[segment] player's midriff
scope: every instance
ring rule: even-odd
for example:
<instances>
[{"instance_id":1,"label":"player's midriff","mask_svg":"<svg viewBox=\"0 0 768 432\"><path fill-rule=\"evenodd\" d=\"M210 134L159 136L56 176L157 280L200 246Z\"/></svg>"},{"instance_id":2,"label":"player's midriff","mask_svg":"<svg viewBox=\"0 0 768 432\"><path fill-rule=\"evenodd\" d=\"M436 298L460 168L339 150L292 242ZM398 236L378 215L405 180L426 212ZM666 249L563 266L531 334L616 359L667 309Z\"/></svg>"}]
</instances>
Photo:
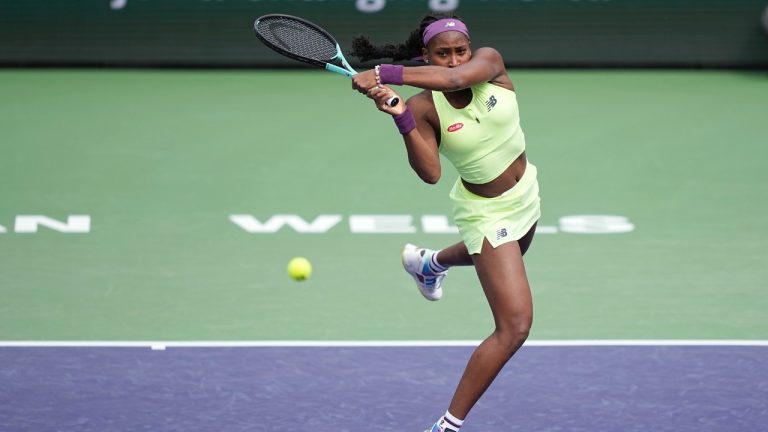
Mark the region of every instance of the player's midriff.
<instances>
[{"instance_id":1,"label":"player's midriff","mask_svg":"<svg viewBox=\"0 0 768 432\"><path fill-rule=\"evenodd\" d=\"M502 174L489 182L484 184L472 184L462 179L462 182L467 190L476 195L489 198L497 197L514 187L523 175L525 171L527 163L525 152L523 152L517 159L510 164Z\"/></svg>"}]
</instances>

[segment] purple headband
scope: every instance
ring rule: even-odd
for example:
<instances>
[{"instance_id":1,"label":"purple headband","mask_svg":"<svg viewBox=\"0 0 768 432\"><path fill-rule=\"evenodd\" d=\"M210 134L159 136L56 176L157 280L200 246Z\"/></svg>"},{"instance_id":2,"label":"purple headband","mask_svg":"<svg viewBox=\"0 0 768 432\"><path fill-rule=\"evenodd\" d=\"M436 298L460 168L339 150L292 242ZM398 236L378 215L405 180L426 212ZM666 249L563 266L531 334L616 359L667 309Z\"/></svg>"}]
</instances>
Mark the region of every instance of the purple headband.
<instances>
[{"instance_id":1,"label":"purple headband","mask_svg":"<svg viewBox=\"0 0 768 432\"><path fill-rule=\"evenodd\" d=\"M432 23L425 28L423 35L423 43L426 47L430 40L440 33L448 31L457 31L465 35L469 39L468 29L464 23L457 19L451 18L447 19L441 19Z\"/></svg>"}]
</instances>

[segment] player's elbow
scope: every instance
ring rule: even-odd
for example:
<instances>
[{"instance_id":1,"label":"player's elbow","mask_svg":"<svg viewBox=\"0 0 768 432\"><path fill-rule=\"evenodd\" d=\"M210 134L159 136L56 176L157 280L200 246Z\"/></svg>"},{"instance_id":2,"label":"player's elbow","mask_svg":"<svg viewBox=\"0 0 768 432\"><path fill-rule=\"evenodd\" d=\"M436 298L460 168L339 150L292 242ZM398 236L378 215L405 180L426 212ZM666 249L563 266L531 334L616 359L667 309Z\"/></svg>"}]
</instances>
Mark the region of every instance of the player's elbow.
<instances>
[{"instance_id":1,"label":"player's elbow","mask_svg":"<svg viewBox=\"0 0 768 432\"><path fill-rule=\"evenodd\" d=\"M431 172L418 172L419 177L426 183L434 185L438 182L442 174L438 171L434 172L435 171Z\"/></svg>"},{"instance_id":2,"label":"player's elbow","mask_svg":"<svg viewBox=\"0 0 768 432\"><path fill-rule=\"evenodd\" d=\"M413 154L409 154L409 162L411 167L421 180L429 184L434 184L438 182L441 176L441 168L438 157L436 155L434 159L428 158L417 157Z\"/></svg>"}]
</instances>

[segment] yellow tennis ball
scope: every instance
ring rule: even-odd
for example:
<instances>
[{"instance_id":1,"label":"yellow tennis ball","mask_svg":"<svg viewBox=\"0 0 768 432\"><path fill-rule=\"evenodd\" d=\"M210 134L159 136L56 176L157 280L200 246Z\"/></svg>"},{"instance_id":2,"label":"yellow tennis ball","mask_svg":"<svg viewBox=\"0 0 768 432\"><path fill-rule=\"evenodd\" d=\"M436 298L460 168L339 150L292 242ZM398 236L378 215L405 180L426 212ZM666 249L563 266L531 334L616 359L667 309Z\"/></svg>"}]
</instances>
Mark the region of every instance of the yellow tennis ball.
<instances>
[{"instance_id":1,"label":"yellow tennis ball","mask_svg":"<svg viewBox=\"0 0 768 432\"><path fill-rule=\"evenodd\" d=\"M311 264L305 257L296 257L291 259L288 265L287 269L289 276L293 279L297 281L302 281L307 279L311 276L312 268Z\"/></svg>"}]
</instances>

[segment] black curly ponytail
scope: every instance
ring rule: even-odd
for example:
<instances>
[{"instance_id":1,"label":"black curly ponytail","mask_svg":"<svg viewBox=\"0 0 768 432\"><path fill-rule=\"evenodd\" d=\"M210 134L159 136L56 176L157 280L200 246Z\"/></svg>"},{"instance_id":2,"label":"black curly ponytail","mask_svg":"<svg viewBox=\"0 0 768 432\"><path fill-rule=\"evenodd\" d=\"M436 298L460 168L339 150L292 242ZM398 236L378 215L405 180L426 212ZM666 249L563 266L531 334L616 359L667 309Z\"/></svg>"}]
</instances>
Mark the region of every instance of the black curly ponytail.
<instances>
[{"instance_id":1,"label":"black curly ponytail","mask_svg":"<svg viewBox=\"0 0 768 432\"><path fill-rule=\"evenodd\" d=\"M387 44L375 46L371 43L368 36L362 35L353 39L352 44L352 49L349 54L359 58L361 62L378 59L392 59L393 62L411 60L421 56L423 47L422 35L427 26L438 20L448 18L461 19L452 13L430 13L423 17L418 28L412 31L408 38L405 42L398 44Z\"/></svg>"}]
</instances>

